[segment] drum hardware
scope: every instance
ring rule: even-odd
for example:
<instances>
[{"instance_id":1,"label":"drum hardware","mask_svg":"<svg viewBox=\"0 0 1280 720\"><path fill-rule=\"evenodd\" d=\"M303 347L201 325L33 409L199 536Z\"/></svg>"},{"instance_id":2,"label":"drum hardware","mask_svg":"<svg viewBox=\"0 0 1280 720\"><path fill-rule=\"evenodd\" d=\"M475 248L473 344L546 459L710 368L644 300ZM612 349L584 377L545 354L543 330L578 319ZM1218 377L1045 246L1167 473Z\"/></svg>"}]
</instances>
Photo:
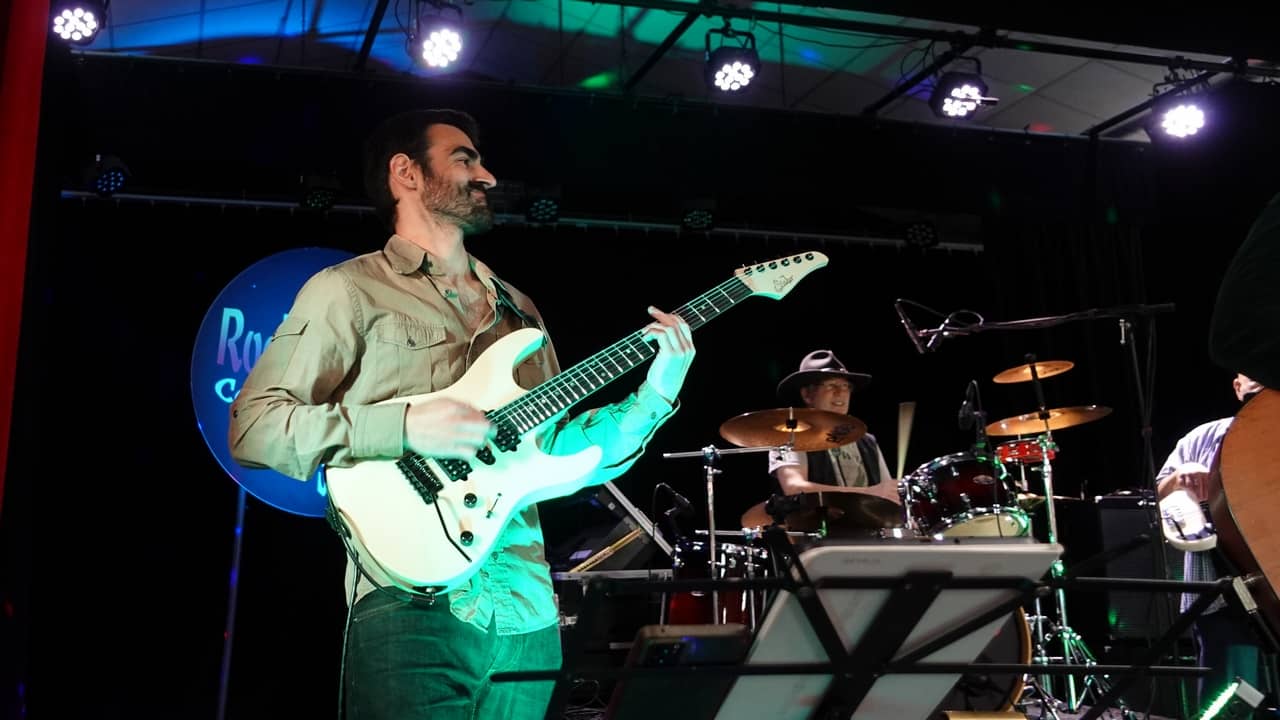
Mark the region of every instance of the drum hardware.
<instances>
[{"instance_id":1,"label":"drum hardware","mask_svg":"<svg viewBox=\"0 0 1280 720\"><path fill-rule=\"evenodd\" d=\"M1081 637L1068 623L1064 588L1060 584L1054 589L1055 617L1049 619L1043 612L1040 595L1034 599L1034 619L1037 662L1043 664L1055 662L1096 665L1096 659ZM1054 498L1052 458L1057 454L1052 435L1053 430L1086 423L1106 415L1111 409L1094 406L1053 411L1047 409L1034 355L1027 354L1028 370L1039 410L1034 416L1045 430L1035 438L1041 449L1041 470L1046 498ZM1105 695L1110 692L1110 682L1103 676L1089 675L1078 693L1076 675L1064 675L1066 696L1065 709L1075 713L1093 684ZM1016 418L1017 422L1003 421L987 427L990 434L1025 434L1032 421L1028 419L1033 413ZM1047 542L1052 544L1058 543L1058 529L1054 501L1045 502L1047 522ZM1043 675L1040 680L1042 686L1039 701L1043 712L1051 712L1054 717L1052 695L1043 692L1043 687L1051 687L1051 675ZM1064 576L1064 567L1060 558L1050 564L1050 574L1057 580ZM1055 640L1060 643L1061 656L1050 655L1049 646ZM1020 432L1007 432L1016 427Z\"/></svg>"}]
</instances>

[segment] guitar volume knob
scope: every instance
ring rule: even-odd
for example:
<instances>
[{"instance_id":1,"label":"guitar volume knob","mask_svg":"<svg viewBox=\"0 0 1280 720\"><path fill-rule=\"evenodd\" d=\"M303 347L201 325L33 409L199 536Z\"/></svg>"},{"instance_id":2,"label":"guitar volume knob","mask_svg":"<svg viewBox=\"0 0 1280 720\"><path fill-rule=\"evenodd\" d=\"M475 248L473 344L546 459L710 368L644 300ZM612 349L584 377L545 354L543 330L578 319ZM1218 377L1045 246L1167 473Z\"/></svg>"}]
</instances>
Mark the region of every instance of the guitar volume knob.
<instances>
[{"instance_id":1,"label":"guitar volume knob","mask_svg":"<svg viewBox=\"0 0 1280 720\"><path fill-rule=\"evenodd\" d=\"M465 493L463 500L464 506L468 508L474 508L478 503L478 497L473 493Z\"/></svg>"},{"instance_id":2,"label":"guitar volume knob","mask_svg":"<svg viewBox=\"0 0 1280 720\"><path fill-rule=\"evenodd\" d=\"M472 545L475 539L474 534L470 531L463 531L460 535L460 541L463 546L468 546Z\"/></svg>"}]
</instances>

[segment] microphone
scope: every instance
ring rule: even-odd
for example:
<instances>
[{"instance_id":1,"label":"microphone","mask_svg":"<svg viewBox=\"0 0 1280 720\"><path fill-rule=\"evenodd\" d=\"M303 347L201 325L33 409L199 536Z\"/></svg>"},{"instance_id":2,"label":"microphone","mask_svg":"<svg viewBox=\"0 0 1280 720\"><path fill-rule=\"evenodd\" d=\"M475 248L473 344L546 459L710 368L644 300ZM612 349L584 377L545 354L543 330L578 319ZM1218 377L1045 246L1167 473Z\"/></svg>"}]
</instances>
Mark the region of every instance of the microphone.
<instances>
[{"instance_id":1,"label":"microphone","mask_svg":"<svg viewBox=\"0 0 1280 720\"><path fill-rule=\"evenodd\" d=\"M690 502L687 498L676 491L668 484L664 482L660 482L657 486L663 488L671 495L676 507L672 510L683 515L693 515L694 511Z\"/></svg>"},{"instance_id":2,"label":"microphone","mask_svg":"<svg viewBox=\"0 0 1280 720\"><path fill-rule=\"evenodd\" d=\"M930 351L934 351L936 347L940 344L942 340L947 334L945 330L948 321L945 320L933 333L925 345L925 350Z\"/></svg>"},{"instance_id":3,"label":"microphone","mask_svg":"<svg viewBox=\"0 0 1280 720\"><path fill-rule=\"evenodd\" d=\"M692 515L693 513L693 508L690 502L686 497L672 489L671 494L678 513Z\"/></svg>"},{"instance_id":4,"label":"microphone","mask_svg":"<svg viewBox=\"0 0 1280 720\"><path fill-rule=\"evenodd\" d=\"M958 425L961 430L972 428L975 418L974 409L974 395L975 381L971 381L966 388L965 397L959 410L958 415Z\"/></svg>"},{"instance_id":5,"label":"microphone","mask_svg":"<svg viewBox=\"0 0 1280 720\"><path fill-rule=\"evenodd\" d=\"M899 299L894 302L894 306L902 324L907 333L909 338L919 354L924 354L925 350L920 341L919 334L902 307L902 299Z\"/></svg>"}]
</instances>

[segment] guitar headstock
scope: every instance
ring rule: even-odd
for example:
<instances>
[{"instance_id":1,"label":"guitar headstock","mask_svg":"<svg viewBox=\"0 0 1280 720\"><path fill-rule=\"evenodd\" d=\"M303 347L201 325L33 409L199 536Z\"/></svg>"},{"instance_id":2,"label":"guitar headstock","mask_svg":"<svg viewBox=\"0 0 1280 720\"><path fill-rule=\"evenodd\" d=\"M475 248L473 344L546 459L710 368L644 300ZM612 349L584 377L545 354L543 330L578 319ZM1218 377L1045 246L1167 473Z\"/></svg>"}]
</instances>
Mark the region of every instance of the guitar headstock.
<instances>
[{"instance_id":1,"label":"guitar headstock","mask_svg":"<svg viewBox=\"0 0 1280 720\"><path fill-rule=\"evenodd\" d=\"M828 263L828 257L819 252L807 251L742 268L736 271L737 277L752 290L753 294L775 299L780 299L790 292L797 282L815 270L825 267Z\"/></svg>"}]
</instances>

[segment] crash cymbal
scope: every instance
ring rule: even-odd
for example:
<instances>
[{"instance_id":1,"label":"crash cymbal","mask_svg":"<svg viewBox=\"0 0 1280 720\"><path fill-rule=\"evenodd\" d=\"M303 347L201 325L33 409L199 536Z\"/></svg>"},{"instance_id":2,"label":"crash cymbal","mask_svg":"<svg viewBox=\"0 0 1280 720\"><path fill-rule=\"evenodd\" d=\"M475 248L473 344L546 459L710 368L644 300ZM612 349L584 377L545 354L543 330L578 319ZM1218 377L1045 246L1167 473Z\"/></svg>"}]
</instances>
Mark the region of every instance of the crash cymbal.
<instances>
[{"instance_id":1,"label":"crash cymbal","mask_svg":"<svg viewBox=\"0 0 1280 720\"><path fill-rule=\"evenodd\" d=\"M794 450L804 452L825 450L855 442L866 433L865 423L849 415L807 408L782 408L744 413L723 423L720 428L720 434L726 440L741 447L778 447L791 444Z\"/></svg>"},{"instance_id":2,"label":"crash cymbal","mask_svg":"<svg viewBox=\"0 0 1280 720\"><path fill-rule=\"evenodd\" d=\"M1089 405L1048 409L1048 430L1056 430L1079 425L1096 420L1111 413L1111 408L1097 405ZM1032 412L1008 418L989 424L986 428L986 434L992 436L1034 435L1046 431L1046 423L1039 416L1039 412Z\"/></svg>"},{"instance_id":3,"label":"crash cymbal","mask_svg":"<svg viewBox=\"0 0 1280 720\"><path fill-rule=\"evenodd\" d=\"M993 378L994 382L1000 384L1027 382L1032 380L1031 371L1031 364L1024 364L1001 372ZM1037 377L1044 378L1064 373L1074 367L1074 363L1070 361L1041 361L1034 364Z\"/></svg>"}]
</instances>

